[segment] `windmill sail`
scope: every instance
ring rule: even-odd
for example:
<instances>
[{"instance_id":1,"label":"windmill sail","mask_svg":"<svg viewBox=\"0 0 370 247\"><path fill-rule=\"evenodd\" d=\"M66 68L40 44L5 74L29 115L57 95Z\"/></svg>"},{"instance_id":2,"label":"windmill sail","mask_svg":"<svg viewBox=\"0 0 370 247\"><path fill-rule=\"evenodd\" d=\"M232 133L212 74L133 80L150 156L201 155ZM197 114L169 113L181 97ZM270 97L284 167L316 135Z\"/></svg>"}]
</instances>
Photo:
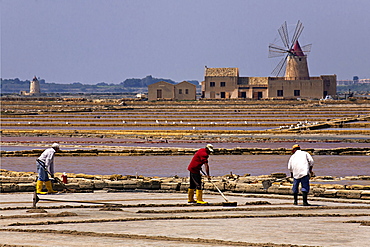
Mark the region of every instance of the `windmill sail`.
<instances>
[{"instance_id":1,"label":"windmill sail","mask_svg":"<svg viewBox=\"0 0 370 247\"><path fill-rule=\"evenodd\" d=\"M283 57L275 68L272 72L272 75L277 76L281 76L285 71L285 78L289 80L304 79L309 79L308 68L307 64L306 55L310 52L311 48L311 44L301 47L298 40L304 28L301 22L298 20L293 34L291 39L289 39L289 32L285 21L278 30L279 35L282 43L284 47L274 44L269 44L269 58Z\"/></svg>"}]
</instances>

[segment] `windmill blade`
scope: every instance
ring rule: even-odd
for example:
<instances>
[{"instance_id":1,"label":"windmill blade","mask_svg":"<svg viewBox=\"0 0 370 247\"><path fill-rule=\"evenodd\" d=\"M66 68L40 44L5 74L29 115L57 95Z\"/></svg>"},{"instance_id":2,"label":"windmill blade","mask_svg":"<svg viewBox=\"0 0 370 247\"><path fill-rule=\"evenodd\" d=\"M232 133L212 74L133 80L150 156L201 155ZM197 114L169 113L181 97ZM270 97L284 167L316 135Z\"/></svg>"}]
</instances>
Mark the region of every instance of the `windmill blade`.
<instances>
[{"instance_id":1,"label":"windmill blade","mask_svg":"<svg viewBox=\"0 0 370 247\"><path fill-rule=\"evenodd\" d=\"M282 41L286 48L289 48L289 38L287 26L286 20L278 30L280 36Z\"/></svg>"},{"instance_id":2,"label":"windmill blade","mask_svg":"<svg viewBox=\"0 0 370 247\"><path fill-rule=\"evenodd\" d=\"M271 58L276 57L280 57L286 55L286 54L288 51L284 48L274 44L270 44L269 47L269 56L267 57Z\"/></svg>"},{"instance_id":3,"label":"windmill blade","mask_svg":"<svg viewBox=\"0 0 370 247\"><path fill-rule=\"evenodd\" d=\"M307 55L311 50L311 48L312 44L308 44L306 45L301 47L302 51Z\"/></svg>"},{"instance_id":4,"label":"windmill blade","mask_svg":"<svg viewBox=\"0 0 370 247\"><path fill-rule=\"evenodd\" d=\"M294 33L293 38L292 36L291 47L289 48L292 48L294 44L298 39L302 32L304 28L302 22L301 24L300 20L298 20Z\"/></svg>"},{"instance_id":5,"label":"windmill blade","mask_svg":"<svg viewBox=\"0 0 370 247\"><path fill-rule=\"evenodd\" d=\"M269 48L271 50L283 52L285 52L285 53L289 51L285 48L280 46L279 46L275 44L270 43Z\"/></svg>"},{"instance_id":6,"label":"windmill blade","mask_svg":"<svg viewBox=\"0 0 370 247\"><path fill-rule=\"evenodd\" d=\"M272 72L271 74L277 77L282 74L285 70L286 66L286 63L288 55L287 54L284 58L283 57L279 63Z\"/></svg>"}]
</instances>

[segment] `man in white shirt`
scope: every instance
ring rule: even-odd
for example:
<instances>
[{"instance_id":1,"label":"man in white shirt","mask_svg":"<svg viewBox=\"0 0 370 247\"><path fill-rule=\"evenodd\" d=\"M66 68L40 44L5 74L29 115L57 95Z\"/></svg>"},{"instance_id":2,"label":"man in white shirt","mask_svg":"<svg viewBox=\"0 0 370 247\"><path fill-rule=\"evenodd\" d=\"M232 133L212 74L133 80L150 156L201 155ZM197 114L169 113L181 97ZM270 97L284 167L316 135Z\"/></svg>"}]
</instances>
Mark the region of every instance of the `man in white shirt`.
<instances>
[{"instance_id":1,"label":"man in white shirt","mask_svg":"<svg viewBox=\"0 0 370 247\"><path fill-rule=\"evenodd\" d=\"M311 155L307 152L301 150L299 145L295 144L292 148L292 155L289 160L288 164L288 168L291 173L291 177L294 178L293 185L294 205L298 205L298 192L299 184L301 184L301 188L303 199L303 206L311 206L307 201L307 196L310 189L309 180L313 173L312 169L314 164L314 161Z\"/></svg>"},{"instance_id":2,"label":"man in white shirt","mask_svg":"<svg viewBox=\"0 0 370 247\"><path fill-rule=\"evenodd\" d=\"M38 177L36 185L36 193L39 194L53 193L57 193L58 192L53 190L51 181L49 178L48 173L53 179L54 177L54 154L60 150L59 144L55 143L50 146L52 147L47 149L41 154L37 160L37 165ZM42 189L44 182L48 191L49 192L42 192Z\"/></svg>"}]
</instances>

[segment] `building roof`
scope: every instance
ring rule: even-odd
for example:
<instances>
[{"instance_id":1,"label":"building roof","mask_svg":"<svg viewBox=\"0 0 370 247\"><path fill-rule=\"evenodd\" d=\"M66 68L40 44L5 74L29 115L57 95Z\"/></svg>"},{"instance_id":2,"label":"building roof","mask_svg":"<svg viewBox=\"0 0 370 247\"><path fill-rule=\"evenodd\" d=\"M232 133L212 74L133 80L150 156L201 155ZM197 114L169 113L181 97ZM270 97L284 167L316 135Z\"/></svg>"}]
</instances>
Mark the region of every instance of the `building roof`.
<instances>
[{"instance_id":1,"label":"building roof","mask_svg":"<svg viewBox=\"0 0 370 247\"><path fill-rule=\"evenodd\" d=\"M159 85L163 85L175 87L173 86L176 84L172 84L168 82L164 81L158 81L160 82L153 83L148 85L148 87L155 87Z\"/></svg>"},{"instance_id":2,"label":"building roof","mask_svg":"<svg viewBox=\"0 0 370 247\"><path fill-rule=\"evenodd\" d=\"M298 41L297 39L292 50L292 53L297 56L304 56L304 54Z\"/></svg>"},{"instance_id":3,"label":"building roof","mask_svg":"<svg viewBox=\"0 0 370 247\"><path fill-rule=\"evenodd\" d=\"M176 86L182 84L180 85L185 84L196 87L196 85L187 81L183 81L174 85Z\"/></svg>"},{"instance_id":4,"label":"building roof","mask_svg":"<svg viewBox=\"0 0 370 247\"><path fill-rule=\"evenodd\" d=\"M233 76L237 77L239 75L238 68L206 68L205 74L206 78L208 76Z\"/></svg>"}]
</instances>

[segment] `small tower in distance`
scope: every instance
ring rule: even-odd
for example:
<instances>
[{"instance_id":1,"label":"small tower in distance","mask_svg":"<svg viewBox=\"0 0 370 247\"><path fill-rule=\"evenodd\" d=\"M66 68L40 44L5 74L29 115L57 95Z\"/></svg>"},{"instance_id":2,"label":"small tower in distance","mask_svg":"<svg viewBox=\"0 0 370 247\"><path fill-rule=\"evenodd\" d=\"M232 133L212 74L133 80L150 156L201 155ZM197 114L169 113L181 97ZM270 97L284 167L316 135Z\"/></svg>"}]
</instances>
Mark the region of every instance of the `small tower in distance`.
<instances>
[{"instance_id":1,"label":"small tower in distance","mask_svg":"<svg viewBox=\"0 0 370 247\"><path fill-rule=\"evenodd\" d=\"M40 86L40 84L36 76L35 75L33 79L30 83L30 90L29 95L37 95L41 93Z\"/></svg>"}]
</instances>

